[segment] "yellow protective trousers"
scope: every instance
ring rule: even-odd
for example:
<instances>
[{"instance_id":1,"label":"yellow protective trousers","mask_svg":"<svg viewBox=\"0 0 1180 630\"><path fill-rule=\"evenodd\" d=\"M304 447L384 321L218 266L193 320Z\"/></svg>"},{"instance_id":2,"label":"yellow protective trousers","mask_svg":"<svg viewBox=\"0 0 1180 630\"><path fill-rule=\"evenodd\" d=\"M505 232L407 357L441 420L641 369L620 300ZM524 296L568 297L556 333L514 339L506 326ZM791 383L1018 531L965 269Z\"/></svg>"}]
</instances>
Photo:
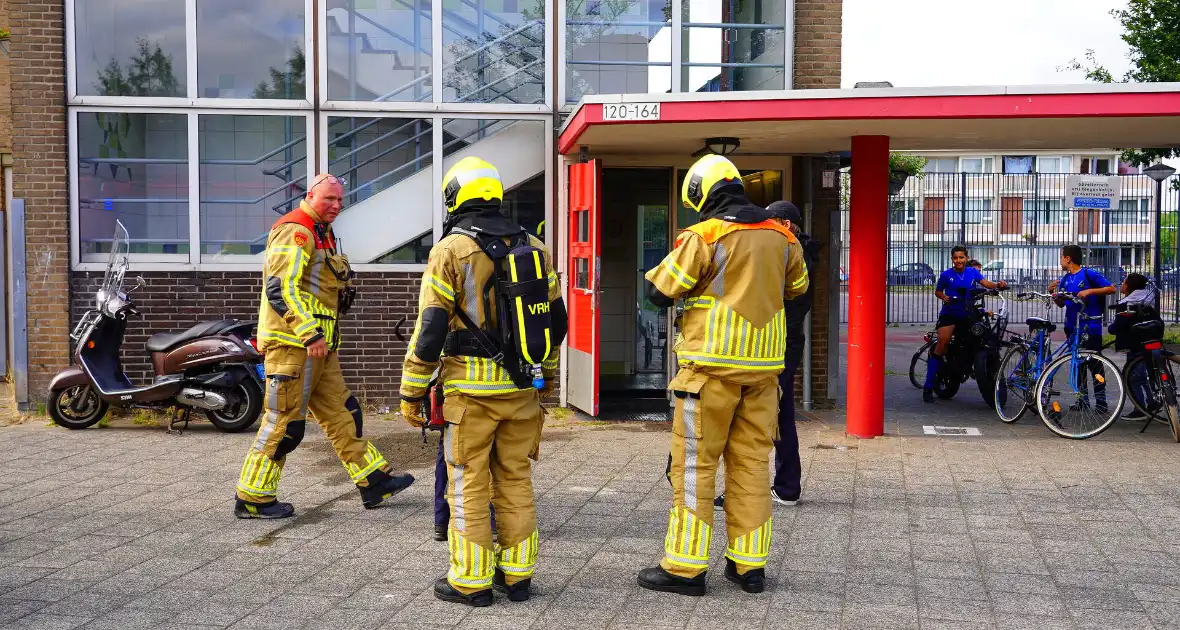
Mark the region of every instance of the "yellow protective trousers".
<instances>
[{"instance_id":1,"label":"yellow protective trousers","mask_svg":"<svg viewBox=\"0 0 1180 630\"><path fill-rule=\"evenodd\" d=\"M726 556L735 562L740 574L766 565L771 539L771 514L769 457L777 431L778 385L774 374L757 385L733 384L685 367L668 386L675 397L670 478L674 494L661 566L668 572L683 577L692 578L707 570L713 521L716 473L720 456L725 457L725 507L728 542Z\"/></svg>"},{"instance_id":2,"label":"yellow protective trousers","mask_svg":"<svg viewBox=\"0 0 1180 630\"><path fill-rule=\"evenodd\" d=\"M285 458L302 441L308 410L324 431L353 482L360 487L367 487L366 477L377 469L388 473L390 468L381 454L371 442L358 438L356 420L345 404L352 395L345 384L336 351L330 352L326 358L312 359L303 348L278 345L266 350L264 364L266 376L265 413L255 440L247 454L237 486L237 498L256 503L266 503L276 499L279 481Z\"/></svg>"},{"instance_id":3,"label":"yellow protective trousers","mask_svg":"<svg viewBox=\"0 0 1180 630\"><path fill-rule=\"evenodd\" d=\"M538 541L530 459L537 460L543 419L538 393L534 389L479 397L450 392L446 397L442 412L446 421L443 443L448 473L447 495L451 517L449 531L450 567L447 578L454 588L468 594L491 587L494 573L498 567L505 575L506 583L510 585L532 576L537 556ZM491 529L489 502L495 507L497 531L495 541Z\"/></svg>"}]
</instances>

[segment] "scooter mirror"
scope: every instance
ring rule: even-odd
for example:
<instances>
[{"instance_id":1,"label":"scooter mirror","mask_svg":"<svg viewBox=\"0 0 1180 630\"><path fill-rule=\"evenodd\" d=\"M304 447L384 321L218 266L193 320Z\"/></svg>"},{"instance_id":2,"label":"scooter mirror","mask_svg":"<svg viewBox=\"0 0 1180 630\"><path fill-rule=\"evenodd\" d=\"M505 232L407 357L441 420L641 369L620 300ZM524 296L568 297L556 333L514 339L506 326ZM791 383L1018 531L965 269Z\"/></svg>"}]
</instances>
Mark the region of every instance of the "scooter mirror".
<instances>
[{"instance_id":1,"label":"scooter mirror","mask_svg":"<svg viewBox=\"0 0 1180 630\"><path fill-rule=\"evenodd\" d=\"M128 293L137 290L146 286L146 280L141 276L136 276L136 285L127 291Z\"/></svg>"}]
</instances>

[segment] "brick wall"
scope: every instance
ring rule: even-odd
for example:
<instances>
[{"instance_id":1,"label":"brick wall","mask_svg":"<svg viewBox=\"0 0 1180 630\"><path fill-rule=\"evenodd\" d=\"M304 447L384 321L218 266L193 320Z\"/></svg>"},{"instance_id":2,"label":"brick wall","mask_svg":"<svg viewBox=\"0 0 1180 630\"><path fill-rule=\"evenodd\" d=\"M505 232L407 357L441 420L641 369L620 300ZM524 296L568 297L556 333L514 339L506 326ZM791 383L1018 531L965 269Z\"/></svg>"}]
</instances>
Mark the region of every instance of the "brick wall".
<instances>
[{"instance_id":1,"label":"brick wall","mask_svg":"<svg viewBox=\"0 0 1180 630\"><path fill-rule=\"evenodd\" d=\"M123 355L126 372L135 383L151 378L150 365L143 343L151 333L183 330L198 322L210 319L235 318L256 321L261 289L261 274L246 272L160 272L142 274L148 286L131 295L143 314L130 320ZM342 325L341 361L348 386L368 405L395 404L405 347L395 339L393 326L402 315L410 318L402 329L407 339L412 331L420 273L363 273L358 276L358 300ZM72 275L71 323L77 322L83 313L92 306L95 292L101 283L102 272L77 272Z\"/></svg>"},{"instance_id":2,"label":"brick wall","mask_svg":"<svg viewBox=\"0 0 1180 630\"><path fill-rule=\"evenodd\" d=\"M69 303L69 261L67 135L65 100L64 5L62 1L7 0L9 8L11 67L10 85L12 108L12 151L14 159L14 197L25 199L29 347L29 394L40 400L51 376L68 363Z\"/></svg>"},{"instance_id":3,"label":"brick wall","mask_svg":"<svg viewBox=\"0 0 1180 630\"><path fill-rule=\"evenodd\" d=\"M840 87L841 75L842 13L842 0L795 0L794 89L832 89Z\"/></svg>"}]
</instances>

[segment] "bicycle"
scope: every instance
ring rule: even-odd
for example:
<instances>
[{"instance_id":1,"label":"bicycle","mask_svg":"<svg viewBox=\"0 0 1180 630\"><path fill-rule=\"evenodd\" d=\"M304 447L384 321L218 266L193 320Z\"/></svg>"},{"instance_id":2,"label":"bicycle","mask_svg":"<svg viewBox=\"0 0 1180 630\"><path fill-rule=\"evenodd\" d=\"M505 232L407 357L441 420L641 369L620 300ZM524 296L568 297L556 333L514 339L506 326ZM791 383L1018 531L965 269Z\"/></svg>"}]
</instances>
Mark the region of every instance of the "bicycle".
<instances>
[{"instance_id":1,"label":"bicycle","mask_svg":"<svg viewBox=\"0 0 1180 630\"><path fill-rule=\"evenodd\" d=\"M1026 319L1030 337L1014 336L1011 342L1012 346L1001 361L999 375L996 381L996 411L1002 422L1015 423L1034 402L1038 413L1047 428L1055 434L1069 439L1086 439L1100 434L1112 425L1119 416L1126 399L1125 386L1120 369L1099 351L1085 350L1082 345L1088 337L1084 331L1087 323L1102 317L1079 314L1079 324L1063 345L1053 350L1049 337L1058 327L1043 317ZM1060 292L1053 294L1021 292L1017 298L1043 300L1047 306L1060 299L1082 304L1083 300L1070 293ZM1068 366L1068 376L1064 386L1060 386L1058 371ZM1066 407L1061 401L1050 399L1065 393Z\"/></svg>"},{"instance_id":2,"label":"bicycle","mask_svg":"<svg viewBox=\"0 0 1180 630\"><path fill-rule=\"evenodd\" d=\"M1164 326L1153 306L1145 304L1121 305L1117 304L1109 307L1119 317L1129 317L1132 321L1126 334L1139 351L1126 362L1122 371L1122 377L1131 392L1130 401L1135 409L1147 417L1139 432L1144 433L1153 420L1165 421L1169 424L1174 442L1180 442L1180 409L1178 405L1175 381L1171 363L1180 361L1180 357L1163 347Z\"/></svg>"}]
</instances>

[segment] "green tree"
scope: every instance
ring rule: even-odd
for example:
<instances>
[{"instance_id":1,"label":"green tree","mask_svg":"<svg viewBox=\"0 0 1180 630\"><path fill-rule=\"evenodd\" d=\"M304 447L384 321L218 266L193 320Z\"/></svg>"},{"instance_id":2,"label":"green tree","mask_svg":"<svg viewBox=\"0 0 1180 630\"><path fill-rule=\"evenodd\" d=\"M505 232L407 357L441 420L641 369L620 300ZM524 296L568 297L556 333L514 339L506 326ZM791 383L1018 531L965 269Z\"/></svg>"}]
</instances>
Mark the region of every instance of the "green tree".
<instances>
[{"instance_id":1,"label":"green tree","mask_svg":"<svg viewBox=\"0 0 1180 630\"><path fill-rule=\"evenodd\" d=\"M298 99L305 98L305 55L297 45L291 57L287 62L287 68L282 70L274 67L269 67L270 80L269 85L266 81L259 82L252 97L260 99Z\"/></svg>"},{"instance_id":2,"label":"green tree","mask_svg":"<svg viewBox=\"0 0 1180 630\"><path fill-rule=\"evenodd\" d=\"M1111 14L1123 27L1122 39L1130 46L1129 58L1133 67L1118 82L1109 70L1098 62L1093 50L1086 50L1084 62L1075 58L1058 70L1083 71L1088 80L1101 83L1124 82L1180 82L1180 3L1176 0L1127 0L1127 7L1112 10ZM1122 160L1133 164L1144 165L1166 158L1180 157L1180 149L1168 148L1123 149Z\"/></svg>"},{"instance_id":3,"label":"green tree","mask_svg":"<svg viewBox=\"0 0 1180 630\"><path fill-rule=\"evenodd\" d=\"M154 44L142 38L136 38L137 53L123 66L113 57L99 74L96 87L101 95L118 96L175 97L185 95L174 73L172 56L164 54L158 43Z\"/></svg>"}]
</instances>

